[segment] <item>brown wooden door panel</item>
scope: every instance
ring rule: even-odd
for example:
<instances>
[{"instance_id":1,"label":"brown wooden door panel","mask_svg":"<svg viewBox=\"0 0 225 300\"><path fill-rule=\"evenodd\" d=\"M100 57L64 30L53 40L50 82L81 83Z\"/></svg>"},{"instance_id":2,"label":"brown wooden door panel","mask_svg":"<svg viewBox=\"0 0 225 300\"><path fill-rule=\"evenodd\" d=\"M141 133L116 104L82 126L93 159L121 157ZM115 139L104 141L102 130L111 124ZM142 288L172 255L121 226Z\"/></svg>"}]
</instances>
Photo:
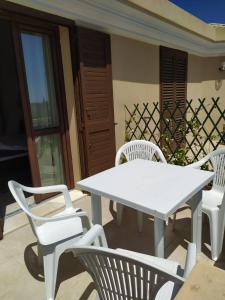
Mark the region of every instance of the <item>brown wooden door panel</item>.
<instances>
[{"instance_id":1,"label":"brown wooden door panel","mask_svg":"<svg viewBox=\"0 0 225 300\"><path fill-rule=\"evenodd\" d=\"M99 172L112 167L112 162L114 162L115 157L113 152L112 151L112 139L110 130L107 129L105 130L89 133L89 138L90 144L88 153L89 159L89 175L92 175Z\"/></svg>"},{"instance_id":2,"label":"brown wooden door panel","mask_svg":"<svg viewBox=\"0 0 225 300\"><path fill-rule=\"evenodd\" d=\"M79 58L79 69L81 81L81 93L79 109L80 109L79 122L80 129L81 140L83 140L83 148L80 150L84 152L84 176L89 176L114 166L115 152L115 140L114 119L113 104L112 83L111 64L110 41L109 35L99 32L82 28L78 28L77 35Z\"/></svg>"}]
</instances>

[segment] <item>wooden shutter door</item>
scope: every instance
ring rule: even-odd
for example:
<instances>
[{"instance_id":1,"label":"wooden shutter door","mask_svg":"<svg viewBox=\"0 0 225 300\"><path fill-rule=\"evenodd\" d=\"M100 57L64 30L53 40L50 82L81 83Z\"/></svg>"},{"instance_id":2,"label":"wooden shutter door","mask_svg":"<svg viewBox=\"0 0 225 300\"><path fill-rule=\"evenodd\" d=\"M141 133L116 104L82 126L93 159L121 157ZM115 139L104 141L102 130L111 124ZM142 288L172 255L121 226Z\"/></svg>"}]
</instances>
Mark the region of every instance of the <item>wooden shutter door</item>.
<instances>
[{"instance_id":1,"label":"wooden shutter door","mask_svg":"<svg viewBox=\"0 0 225 300\"><path fill-rule=\"evenodd\" d=\"M80 100L78 121L81 135L80 140L83 146L83 177L92 175L114 166L115 154L115 140L114 117L112 85L111 59L110 44L110 36L106 34L99 32L83 28L78 28L77 33L77 38L79 58L79 66L80 88L81 88L79 100Z\"/></svg>"},{"instance_id":2,"label":"wooden shutter door","mask_svg":"<svg viewBox=\"0 0 225 300\"><path fill-rule=\"evenodd\" d=\"M160 47L160 106L163 113L163 119L168 121L169 129L166 129L165 121L164 123L161 119L161 131L169 137L175 139L171 146L171 150L175 149L183 144L182 131L186 127L185 120L183 116L186 106L187 84L187 67L188 53L174 49L164 47Z\"/></svg>"}]
</instances>

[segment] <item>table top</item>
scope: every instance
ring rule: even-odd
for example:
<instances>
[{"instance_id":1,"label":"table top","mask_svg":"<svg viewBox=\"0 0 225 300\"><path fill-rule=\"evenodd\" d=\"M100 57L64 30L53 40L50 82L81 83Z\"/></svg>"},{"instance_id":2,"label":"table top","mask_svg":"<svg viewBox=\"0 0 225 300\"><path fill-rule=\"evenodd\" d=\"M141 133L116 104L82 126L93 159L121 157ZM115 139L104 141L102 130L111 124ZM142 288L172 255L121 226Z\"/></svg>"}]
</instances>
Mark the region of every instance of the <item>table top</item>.
<instances>
[{"instance_id":1,"label":"table top","mask_svg":"<svg viewBox=\"0 0 225 300\"><path fill-rule=\"evenodd\" d=\"M166 219L177 210L180 206L186 202L212 180L214 173L212 172L204 171L167 164L145 160L137 159L107 170L77 182L76 187L94 194L102 196L118 202L133 208L152 215L162 219Z\"/></svg>"},{"instance_id":2,"label":"table top","mask_svg":"<svg viewBox=\"0 0 225 300\"><path fill-rule=\"evenodd\" d=\"M210 300L214 299L219 300L225 299L225 271L209 264L210 263L198 263L193 269L191 273L178 293L175 300L188 300L192 299L197 300Z\"/></svg>"}]
</instances>

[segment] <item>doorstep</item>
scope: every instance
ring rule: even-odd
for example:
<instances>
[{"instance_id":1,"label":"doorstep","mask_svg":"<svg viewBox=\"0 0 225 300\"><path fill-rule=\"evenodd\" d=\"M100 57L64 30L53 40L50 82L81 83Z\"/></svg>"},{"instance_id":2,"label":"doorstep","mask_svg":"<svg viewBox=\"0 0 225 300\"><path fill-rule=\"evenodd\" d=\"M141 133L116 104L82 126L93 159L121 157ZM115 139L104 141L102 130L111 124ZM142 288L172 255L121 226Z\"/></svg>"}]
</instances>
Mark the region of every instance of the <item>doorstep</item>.
<instances>
[{"instance_id":1,"label":"doorstep","mask_svg":"<svg viewBox=\"0 0 225 300\"><path fill-rule=\"evenodd\" d=\"M63 196L64 195L59 195L53 197L48 200L47 200L42 203L38 204L34 207L31 209L33 213L39 216L46 216L61 210L64 207L65 203ZM29 222L27 217L25 213L21 211L21 212L13 216L11 216L5 219L4 224L4 236L22 227L26 226ZM88 196L80 191L74 189L69 191L73 203Z\"/></svg>"}]
</instances>

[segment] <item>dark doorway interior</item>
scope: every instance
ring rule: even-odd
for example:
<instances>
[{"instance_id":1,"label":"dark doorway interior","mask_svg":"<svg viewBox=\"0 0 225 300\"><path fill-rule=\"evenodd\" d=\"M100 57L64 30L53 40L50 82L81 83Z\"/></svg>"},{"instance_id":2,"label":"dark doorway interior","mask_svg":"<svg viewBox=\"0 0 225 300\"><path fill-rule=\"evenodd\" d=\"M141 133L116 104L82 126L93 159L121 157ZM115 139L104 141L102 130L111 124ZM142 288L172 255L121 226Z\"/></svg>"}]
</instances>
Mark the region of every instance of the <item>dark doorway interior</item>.
<instances>
[{"instance_id":1,"label":"dark doorway interior","mask_svg":"<svg viewBox=\"0 0 225 300\"><path fill-rule=\"evenodd\" d=\"M9 191L7 183L10 179L16 180L25 185L31 185L31 176L26 139L26 135L24 123L24 118L19 88L14 48L12 36L12 31L10 22L4 20L0 20L0 101L0 217L4 219L6 208L6 206L14 202L14 200Z\"/></svg>"}]
</instances>

